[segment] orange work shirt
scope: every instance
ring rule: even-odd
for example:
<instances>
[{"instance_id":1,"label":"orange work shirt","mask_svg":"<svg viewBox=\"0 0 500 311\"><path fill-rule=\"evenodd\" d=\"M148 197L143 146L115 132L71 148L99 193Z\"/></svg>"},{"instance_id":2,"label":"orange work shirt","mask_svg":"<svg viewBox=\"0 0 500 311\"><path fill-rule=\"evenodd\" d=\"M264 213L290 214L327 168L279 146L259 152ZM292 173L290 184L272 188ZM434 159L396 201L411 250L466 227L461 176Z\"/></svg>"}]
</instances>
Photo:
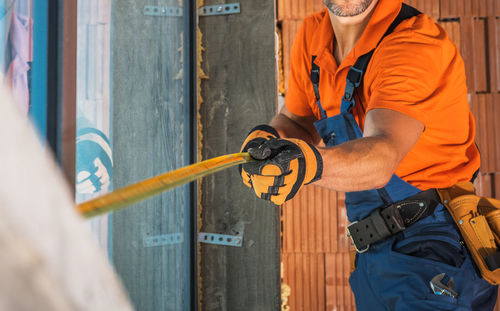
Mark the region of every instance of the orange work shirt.
<instances>
[{"instance_id":1,"label":"orange work shirt","mask_svg":"<svg viewBox=\"0 0 500 311\"><path fill-rule=\"evenodd\" d=\"M355 93L356 105L353 111L354 116L362 130L366 113L371 109L382 108L394 110L419 120L426 127L416 144L401 162L395 173L405 181L421 189L448 187L460 181L469 181L480 164L479 153L474 143L475 129L474 120L469 108L464 63L457 49L444 30L427 15L423 14L404 21L377 46L365 74L363 84ZM335 38L327 8L306 18L299 29L292 48L289 85L285 100L286 107L295 115L321 117L310 78L312 55L316 56L315 63L320 67L320 80L319 87L322 107L330 117L340 113L341 99L344 94L347 73L358 57L374 49L381 38L396 17L402 5L403 0L379 0L371 18L362 36L341 64L337 64L332 52Z\"/></svg>"}]
</instances>

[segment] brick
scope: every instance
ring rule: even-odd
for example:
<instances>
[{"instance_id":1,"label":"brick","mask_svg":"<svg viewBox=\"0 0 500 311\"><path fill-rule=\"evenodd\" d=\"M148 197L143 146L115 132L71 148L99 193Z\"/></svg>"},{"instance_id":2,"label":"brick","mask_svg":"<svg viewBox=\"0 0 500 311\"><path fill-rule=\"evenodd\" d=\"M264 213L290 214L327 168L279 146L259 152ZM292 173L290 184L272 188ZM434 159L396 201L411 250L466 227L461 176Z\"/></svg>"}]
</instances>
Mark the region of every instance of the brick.
<instances>
[{"instance_id":1,"label":"brick","mask_svg":"<svg viewBox=\"0 0 500 311\"><path fill-rule=\"evenodd\" d=\"M495 157L494 161L495 165L495 172L498 173L500 172L500 121L499 123L500 117L500 93L496 93L492 95L493 98L491 104L491 121L493 125L493 131L495 138L494 144L491 148L495 148Z\"/></svg>"},{"instance_id":2,"label":"brick","mask_svg":"<svg viewBox=\"0 0 500 311\"><path fill-rule=\"evenodd\" d=\"M291 287L291 294L288 299L288 304L292 310L325 310L324 306L326 302L325 295L325 286L327 282L325 279L325 255L312 253L292 253L294 254L283 253L283 282Z\"/></svg>"},{"instance_id":3,"label":"brick","mask_svg":"<svg viewBox=\"0 0 500 311\"><path fill-rule=\"evenodd\" d=\"M492 196L493 197L497 199L500 199L500 173L495 173L494 176L494 184Z\"/></svg>"},{"instance_id":4,"label":"brick","mask_svg":"<svg viewBox=\"0 0 500 311\"><path fill-rule=\"evenodd\" d=\"M492 197L493 192L492 181L492 174L479 174L474 184L476 188L476 193L481 196L490 197Z\"/></svg>"},{"instance_id":5,"label":"brick","mask_svg":"<svg viewBox=\"0 0 500 311\"><path fill-rule=\"evenodd\" d=\"M451 17L451 11L450 4L450 0L441 0L440 2L439 0L440 6L440 19L449 18Z\"/></svg>"},{"instance_id":6,"label":"brick","mask_svg":"<svg viewBox=\"0 0 500 311\"><path fill-rule=\"evenodd\" d=\"M461 45L460 22L456 21L447 21L445 22L441 22L439 23L445 30L450 38L460 51Z\"/></svg>"},{"instance_id":7,"label":"brick","mask_svg":"<svg viewBox=\"0 0 500 311\"><path fill-rule=\"evenodd\" d=\"M489 90L487 72L488 72L487 65L487 51L488 47L486 36L487 24L485 18L478 18L473 20L473 48L474 46L473 57L474 76L475 82L475 92L488 92Z\"/></svg>"},{"instance_id":8,"label":"brick","mask_svg":"<svg viewBox=\"0 0 500 311\"><path fill-rule=\"evenodd\" d=\"M277 20L279 21L283 21L285 18L285 9L284 4L285 6L285 1L288 1L286 0L277 0Z\"/></svg>"},{"instance_id":9,"label":"brick","mask_svg":"<svg viewBox=\"0 0 500 311\"><path fill-rule=\"evenodd\" d=\"M488 39L488 51L489 57L488 61L489 73L489 86L490 92L495 92L500 90L499 84L500 82L499 80L500 76L498 57L498 46L497 25L497 19L494 17L488 17L487 19Z\"/></svg>"},{"instance_id":10,"label":"brick","mask_svg":"<svg viewBox=\"0 0 500 311\"><path fill-rule=\"evenodd\" d=\"M310 185L305 187L297 194L295 198L285 203L283 207L283 251L288 252L311 252L320 253L329 252L337 248L337 221L336 192Z\"/></svg>"},{"instance_id":11,"label":"brick","mask_svg":"<svg viewBox=\"0 0 500 311\"><path fill-rule=\"evenodd\" d=\"M348 280L350 272L349 253L327 253L325 256L325 278L326 284L325 288L326 294L326 310L355 310L353 295Z\"/></svg>"},{"instance_id":12,"label":"brick","mask_svg":"<svg viewBox=\"0 0 500 311\"><path fill-rule=\"evenodd\" d=\"M500 18L496 17L490 17L488 20L488 33L489 55L489 62L491 85L491 92L500 92Z\"/></svg>"}]
</instances>

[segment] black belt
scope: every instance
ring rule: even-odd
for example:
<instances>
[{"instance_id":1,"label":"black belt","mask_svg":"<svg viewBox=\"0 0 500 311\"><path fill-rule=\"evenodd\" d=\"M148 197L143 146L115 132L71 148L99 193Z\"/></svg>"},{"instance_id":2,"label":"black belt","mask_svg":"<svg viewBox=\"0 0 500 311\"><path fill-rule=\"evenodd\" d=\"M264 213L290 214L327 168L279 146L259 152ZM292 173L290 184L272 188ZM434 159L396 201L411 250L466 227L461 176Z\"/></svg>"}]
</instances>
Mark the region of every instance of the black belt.
<instances>
[{"instance_id":1,"label":"black belt","mask_svg":"<svg viewBox=\"0 0 500 311\"><path fill-rule=\"evenodd\" d=\"M380 241L402 231L415 222L432 214L439 203L440 199L435 189L430 189L421 192L404 200L395 203L385 208L379 208L373 211L369 216L358 222L354 222L347 226L348 235L351 239L356 251L360 253L367 251L370 245Z\"/></svg>"}]
</instances>

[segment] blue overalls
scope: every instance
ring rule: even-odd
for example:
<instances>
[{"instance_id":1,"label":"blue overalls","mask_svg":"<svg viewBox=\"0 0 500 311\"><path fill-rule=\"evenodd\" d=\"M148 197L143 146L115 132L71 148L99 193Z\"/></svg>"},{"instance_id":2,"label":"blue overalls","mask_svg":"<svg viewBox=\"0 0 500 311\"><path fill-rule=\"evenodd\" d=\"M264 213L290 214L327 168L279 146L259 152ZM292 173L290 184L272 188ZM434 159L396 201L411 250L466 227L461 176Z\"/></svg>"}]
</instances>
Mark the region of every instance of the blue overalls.
<instances>
[{"instance_id":1,"label":"blue overalls","mask_svg":"<svg viewBox=\"0 0 500 311\"><path fill-rule=\"evenodd\" d=\"M493 310L497 296L497 287L491 285L481 278L468 252L465 247L458 229L444 206L439 204L431 215L420 220L399 233L370 246L366 252L358 253L356 259L356 268L350 277L349 282L354 293L357 309L374 311L387 310ZM335 146L351 140L360 138L364 135L351 113L355 104L354 94L356 89L361 83L363 74L371 57L372 50L369 56L363 55L349 71L340 114L331 117L327 116L321 105L319 94L319 67L313 62L311 73L311 79L322 118L314 124L326 146ZM385 207L421 192L421 190L407 183L394 174L388 184L382 189L346 193L345 203L350 223L366 218L375 209ZM454 291L458 294L456 298L444 295L436 295L430 287L431 278L444 272L448 279L454 278ZM384 37L394 29L401 20L401 15L393 24Z\"/></svg>"}]
</instances>

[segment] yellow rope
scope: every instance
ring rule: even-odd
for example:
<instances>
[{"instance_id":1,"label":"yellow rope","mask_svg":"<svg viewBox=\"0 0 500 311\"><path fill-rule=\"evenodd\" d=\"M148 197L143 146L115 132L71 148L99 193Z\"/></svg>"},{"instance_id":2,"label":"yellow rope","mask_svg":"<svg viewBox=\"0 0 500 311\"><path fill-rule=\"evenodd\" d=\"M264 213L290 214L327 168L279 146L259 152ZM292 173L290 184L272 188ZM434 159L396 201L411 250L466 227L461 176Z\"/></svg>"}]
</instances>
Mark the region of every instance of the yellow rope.
<instances>
[{"instance_id":1,"label":"yellow rope","mask_svg":"<svg viewBox=\"0 0 500 311\"><path fill-rule=\"evenodd\" d=\"M165 191L202 177L242 163L253 161L248 153L235 153L214 158L184 167L178 169L125 187L104 195L78 205L77 210L86 217L91 217L119 209L146 199Z\"/></svg>"}]
</instances>

